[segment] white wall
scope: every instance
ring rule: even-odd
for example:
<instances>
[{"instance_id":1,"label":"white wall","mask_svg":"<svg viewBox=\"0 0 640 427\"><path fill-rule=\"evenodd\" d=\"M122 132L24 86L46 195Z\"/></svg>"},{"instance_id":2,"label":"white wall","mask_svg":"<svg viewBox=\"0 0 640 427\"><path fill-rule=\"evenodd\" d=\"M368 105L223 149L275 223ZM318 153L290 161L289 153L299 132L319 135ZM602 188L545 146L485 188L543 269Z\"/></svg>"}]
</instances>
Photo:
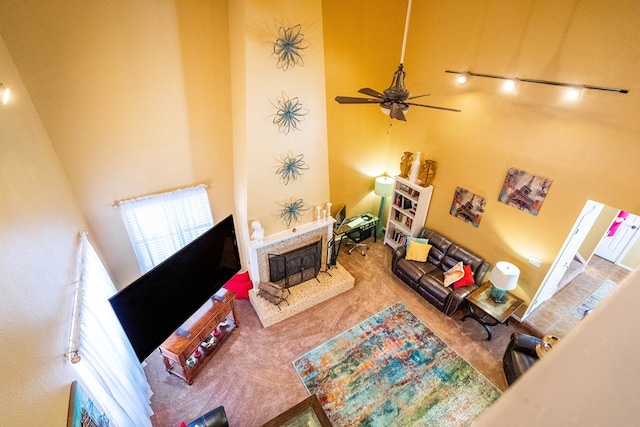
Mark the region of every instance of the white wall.
<instances>
[{"instance_id":1,"label":"white wall","mask_svg":"<svg viewBox=\"0 0 640 427\"><path fill-rule=\"evenodd\" d=\"M537 363L523 376L491 407L480 417L475 426L567 426L624 426L637 425L640 418L640 407L637 403L640 366L637 359L638 343L637 338L640 334L640 325L635 306L640 299L640 269L637 269L571 331L551 353Z\"/></svg>"},{"instance_id":2,"label":"white wall","mask_svg":"<svg viewBox=\"0 0 640 427\"><path fill-rule=\"evenodd\" d=\"M0 37L0 80L11 89L13 96L7 105L0 105L0 346L0 425L8 427L26 425L55 426L66 425L66 420L70 385L74 378L72 367L63 357L67 345L73 292L73 276L78 232L88 228L57 156L3 42Z\"/></svg>"}]
</instances>

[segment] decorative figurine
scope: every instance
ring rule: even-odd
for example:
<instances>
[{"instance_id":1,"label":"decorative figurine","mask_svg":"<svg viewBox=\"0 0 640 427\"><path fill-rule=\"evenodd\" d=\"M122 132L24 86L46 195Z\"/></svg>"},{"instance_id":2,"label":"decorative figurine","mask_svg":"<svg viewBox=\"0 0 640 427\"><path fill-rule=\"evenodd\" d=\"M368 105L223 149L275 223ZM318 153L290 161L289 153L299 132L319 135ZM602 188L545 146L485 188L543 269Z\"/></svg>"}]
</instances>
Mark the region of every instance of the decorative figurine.
<instances>
[{"instance_id":1,"label":"decorative figurine","mask_svg":"<svg viewBox=\"0 0 640 427\"><path fill-rule=\"evenodd\" d=\"M251 236L252 238L260 243L262 243L264 236L264 229L259 221L255 220L257 221L253 221L251 225L254 230L254 231Z\"/></svg>"},{"instance_id":2,"label":"decorative figurine","mask_svg":"<svg viewBox=\"0 0 640 427\"><path fill-rule=\"evenodd\" d=\"M411 171L411 169L413 161L413 153L411 152L405 151L404 154L401 159L400 166L400 177L404 178L408 178Z\"/></svg>"},{"instance_id":3,"label":"decorative figurine","mask_svg":"<svg viewBox=\"0 0 640 427\"><path fill-rule=\"evenodd\" d=\"M423 163L420 169L418 179L421 186L426 187L431 185L435 176L436 162L433 160L426 159Z\"/></svg>"}]
</instances>

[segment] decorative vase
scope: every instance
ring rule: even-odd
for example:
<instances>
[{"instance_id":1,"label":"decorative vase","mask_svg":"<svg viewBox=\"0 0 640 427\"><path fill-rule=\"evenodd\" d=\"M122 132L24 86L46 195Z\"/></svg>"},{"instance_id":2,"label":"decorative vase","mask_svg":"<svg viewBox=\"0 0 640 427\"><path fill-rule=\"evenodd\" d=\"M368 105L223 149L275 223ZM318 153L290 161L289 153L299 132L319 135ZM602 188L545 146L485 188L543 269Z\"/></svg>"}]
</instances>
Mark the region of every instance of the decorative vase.
<instances>
[{"instance_id":1,"label":"decorative vase","mask_svg":"<svg viewBox=\"0 0 640 427\"><path fill-rule=\"evenodd\" d=\"M413 160L413 154L414 153L406 151L408 152L404 152L404 154L401 159L400 166L400 177L404 178L408 178L411 171Z\"/></svg>"},{"instance_id":2,"label":"decorative vase","mask_svg":"<svg viewBox=\"0 0 640 427\"><path fill-rule=\"evenodd\" d=\"M418 177L421 186L426 187L432 183L435 176L436 162L433 160L426 159L420 168L420 171Z\"/></svg>"},{"instance_id":3,"label":"decorative vase","mask_svg":"<svg viewBox=\"0 0 640 427\"><path fill-rule=\"evenodd\" d=\"M417 182L420 169L421 157L421 152L417 152L415 160L412 163L409 179L410 182L415 184Z\"/></svg>"}]
</instances>

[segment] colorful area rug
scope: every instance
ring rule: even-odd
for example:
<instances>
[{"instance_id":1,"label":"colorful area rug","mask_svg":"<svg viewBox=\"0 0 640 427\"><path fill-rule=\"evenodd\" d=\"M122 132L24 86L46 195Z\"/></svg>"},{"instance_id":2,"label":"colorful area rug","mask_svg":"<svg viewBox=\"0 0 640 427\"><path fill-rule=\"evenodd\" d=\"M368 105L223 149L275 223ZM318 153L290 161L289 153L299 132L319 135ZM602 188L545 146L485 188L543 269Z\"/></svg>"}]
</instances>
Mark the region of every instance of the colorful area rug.
<instances>
[{"instance_id":1,"label":"colorful area rug","mask_svg":"<svg viewBox=\"0 0 640 427\"><path fill-rule=\"evenodd\" d=\"M609 293L617 286L614 282L610 280L606 280L596 289L579 304L572 312L573 315L579 319L581 319L596 306L605 298L609 295Z\"/></svg>"},{"instance_id":2,"label":"colorful area rug","mask_svg":"<svg viewBox=\"0 0 640 427\"><path fill-rule=\"evenodd\" d=\"M293 362L295 368L309 393L317 395L328 417L335 426L411 426L418 425L461 426L468 425L500 396L500 392L495 386L452 350L436 335L401 303L396 303L314 349Z\"/></svg>"}]
</instances>

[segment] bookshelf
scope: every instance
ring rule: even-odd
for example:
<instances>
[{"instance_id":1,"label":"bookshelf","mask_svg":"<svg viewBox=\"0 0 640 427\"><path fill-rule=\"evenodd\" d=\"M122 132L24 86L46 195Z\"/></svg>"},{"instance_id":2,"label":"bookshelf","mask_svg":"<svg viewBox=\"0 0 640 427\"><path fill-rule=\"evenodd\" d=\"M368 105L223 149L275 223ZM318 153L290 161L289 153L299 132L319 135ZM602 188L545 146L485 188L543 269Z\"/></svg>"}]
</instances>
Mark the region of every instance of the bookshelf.
<instances>
[{"instance_id":1,"label":"bookshelf","mask_svg":"<svg viewBox=\"0 0 640 427\"><path fill-rule=\"evenodd\" d=\"M406 238L410 236L414 237L418 235L425 223L433 190L433 186L423 187L412 183L406 179L397 176L395 178L394 191L392 196L385 234L384 243L390 246L394 249L406 243Z\"/></svg>"}]
</instances>

